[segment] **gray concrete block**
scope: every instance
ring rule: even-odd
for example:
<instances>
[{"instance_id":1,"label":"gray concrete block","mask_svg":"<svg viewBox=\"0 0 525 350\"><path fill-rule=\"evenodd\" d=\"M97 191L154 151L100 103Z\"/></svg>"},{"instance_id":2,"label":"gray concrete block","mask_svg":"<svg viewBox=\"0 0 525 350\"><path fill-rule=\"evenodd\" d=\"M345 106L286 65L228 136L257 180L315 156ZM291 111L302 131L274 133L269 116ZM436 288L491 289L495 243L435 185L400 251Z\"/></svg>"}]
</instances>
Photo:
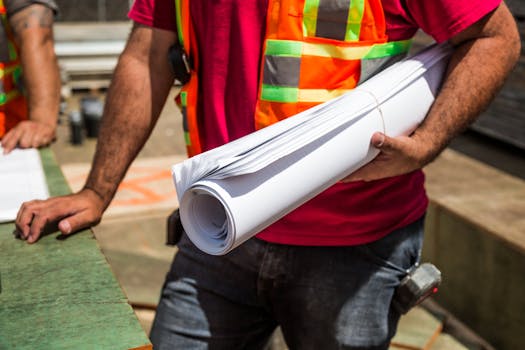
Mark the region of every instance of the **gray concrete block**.
<instances>
[{"instance_id":1,"label":"gray concrete block","mask_svg":"<svg viewBox=\"0 0 525 350\"><path fill-rule=\"evenodd\" d=\"M522 330L525 323L525 283L523 277L525 273L524 227L525 184L523 180L514 178L472 160L447 151L430 167L426 169L431 204L429 208L423 255L423 260L432 262L442 271L443 281L435 300L497 349L520 349L525 342L525 334Z\"/></svg>"}]
</instances>

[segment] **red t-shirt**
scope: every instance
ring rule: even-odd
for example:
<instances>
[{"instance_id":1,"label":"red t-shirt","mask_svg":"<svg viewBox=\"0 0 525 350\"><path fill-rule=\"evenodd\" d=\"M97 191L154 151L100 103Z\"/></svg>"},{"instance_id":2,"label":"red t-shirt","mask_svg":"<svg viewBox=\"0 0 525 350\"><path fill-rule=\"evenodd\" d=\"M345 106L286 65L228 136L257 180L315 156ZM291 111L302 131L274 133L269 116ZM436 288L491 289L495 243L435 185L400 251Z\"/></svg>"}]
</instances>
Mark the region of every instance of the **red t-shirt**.
<instances>
[{"instance_id":1,"label":"red t-shirt","mask_svg":"<svg viewBox=\"0 0 525 350\"><path fill-rule=\"evenodd\" d=\"M236 0L213 2L206 0L194 0L189 3L200 52L201 95L199 109L205 150L224 144L254 131L254 112L257 95L259 72L265 28L267 0ZM424 189L424 176L421 170L400 176L371 182L338 183L261 232L257 237L271 242L298 245L353 245L366 243L379 239L396 229L412 223L423 215L429 202ZM497 7L502 0L382 0L387 26L387 34L392 41L411 38L420 27L438 42L445 41L474 23ZM147 26L176 31L174 0L136 0L128 16L133 20Z\"/></svg>"}]
</instances>

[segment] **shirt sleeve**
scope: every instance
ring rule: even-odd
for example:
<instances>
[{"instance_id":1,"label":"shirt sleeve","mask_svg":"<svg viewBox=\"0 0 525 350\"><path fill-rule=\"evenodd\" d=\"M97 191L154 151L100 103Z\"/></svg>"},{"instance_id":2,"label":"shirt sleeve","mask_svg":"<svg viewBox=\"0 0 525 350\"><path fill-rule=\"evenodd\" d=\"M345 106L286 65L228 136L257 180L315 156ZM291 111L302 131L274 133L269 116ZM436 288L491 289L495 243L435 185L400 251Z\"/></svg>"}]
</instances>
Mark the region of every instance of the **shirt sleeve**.
<instances>
[{"instance_id":1,"label":"shirt sleeve","mask_svg":"<svg viewBox=\"0 0 525 350\"><path fill-rule=\"evenodd\" d=\"M502 0L406 0L406 6L407 12L416 25L432 37L438 42L443 42L458 34L481 19L499 6Z\"/></svg>"},{"instance_id":2,"label":"shirt sleeve","mask_svg":"<svg viewBox=\"0 0 525 350\"><path fill-rule=\"evenodd\" d=\"M143 25L156 28L173 31L176 31L176 24L175 1L171 0L135 0L127 16L132 20Z\"/></svg>"},{"instance_id":3,"label":"shirt sleeve","mask_svg":"<svg viewBox=\"0 0 525 350\"><path fill-rule=\"evenodd\" d=\"M28 6L35 4L41 4L46 6L53 10L54 14L57 15L58 11L58 6L54 0L5 0L4 3L6 7L7 12L7 16L11 16L17 12Z\"/></svg>"}]
</instances>

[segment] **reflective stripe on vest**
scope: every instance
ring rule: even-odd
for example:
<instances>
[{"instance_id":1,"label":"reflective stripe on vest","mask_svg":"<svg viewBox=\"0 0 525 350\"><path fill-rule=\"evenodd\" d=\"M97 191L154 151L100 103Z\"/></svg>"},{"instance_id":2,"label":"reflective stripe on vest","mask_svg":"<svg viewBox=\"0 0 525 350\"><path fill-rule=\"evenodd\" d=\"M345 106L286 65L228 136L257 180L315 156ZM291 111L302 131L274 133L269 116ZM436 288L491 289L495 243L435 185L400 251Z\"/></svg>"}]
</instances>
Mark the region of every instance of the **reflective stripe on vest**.
<instances>
[{"instance_id":1,"label":"reflective stripe on vest","mask_svg":"<svg viewBox=\"0 0 525 350\"><path fill-rule=\"evenodd\" d=\"M391 63L400 59L409 51L411 41L387 42L386 27L383 9L380 0L269 0L267 15L267 23L260 74L260 82L257 105L254 115L256 129L264 127L345 93ZM195 65L190 82L183 87L177 101L181 107L188 155L192 156L201 152L197 116L197 76L198 64ZM190 46L190 39L194 39L189 17L189 0L176 0L178 36L187 53L191 55L195 62L198 58L196 47Z\"/></svg>"},{"instance_id":2,"label":"reflective stripe on vest","mask_svg":"<svg viewBox=\"0 0 525 350\"><path fill-rule=\"evenodd\" d=\"M22 94L20 90L16 87L20 85L21 77L21 68L19 64L4 67L4 65L0 63L0 105L3 105L11 101Z\"/></svg>"},{"instance_id":3,"label":"reflective stripe on vest","mask_svg":"<svg viewBox=\"0 0 525 350\"><path fill-rule=\"evenodd\" d=\"M341 47L324 44L315 44L297 41L277 40L268 40L265 52L260 100L288 103L301 102L324 102L350 90L351 89L303 89L299 88L301 60L302 56L312 56L346 60L361 60L360 82L365 80L394 56L406 52L410 46L410 41L391 42L369 46Z\"/></svg>"},{"instance_id":4,"label":"reflective stripe on vest","mask_svg":"<svg viewBox=\"0 0 525 350\"><path fill-rule=\"evenodd\" d=\"M2 44L7 45L9 55L8 60L0 63L0 137L2 137L5 133L19 122L28 118L27 107L26 101L23 94L22 71L18 57L18 53L10 27L8 22L6 9L2 0L0 0L0 16L1 24L7 37L7 43L3 42Z\"/></svg>"},{"instance_id":5,"label":"reflective stripe on vest","mask_svg":"<svg viewBox=\"0 0 525 350\"><path fill-rule=\"evenodd\" d=\"M198 55L196 49L196 45L190 45L194 38L193 28L190 25L189 0L175 0L176 17L178 38L186 53L192 56L193 62L193 68L191 72L191 76L189 82L183 86L180 93L175 99L181 110L183 122L183 126L186 149L188 156L192 156L202 152L197 120L197 105L198 81L198 77L197 73L199 64L198 59Z\"/></svg>"},{"instance_id":6,"label":"reflective stripe on vest","mask_svg":"<svg viewBox=\"0 0 525 350\"><path fill-rule=\"evenodd\" d=\"M331 38L335 40L346 41L358 41L360 36L361 23L364 11L364 0L346 1L339 2L338 7L334 7L334 1L316 0L305 0L304 5L304 24L303 33L305 37L320 37ZM334 21L336 23L347 22L346 27L342 26L334 25Z\"/></svg>"}]
</instances>

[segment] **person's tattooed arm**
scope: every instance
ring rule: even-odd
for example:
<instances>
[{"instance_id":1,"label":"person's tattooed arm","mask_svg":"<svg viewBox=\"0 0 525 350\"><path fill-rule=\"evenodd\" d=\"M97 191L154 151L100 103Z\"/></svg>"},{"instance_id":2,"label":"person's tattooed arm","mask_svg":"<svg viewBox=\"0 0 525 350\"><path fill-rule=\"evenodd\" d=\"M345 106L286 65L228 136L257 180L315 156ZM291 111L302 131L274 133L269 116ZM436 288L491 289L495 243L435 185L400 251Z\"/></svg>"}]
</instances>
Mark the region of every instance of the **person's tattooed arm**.
<instances>
[{"instance_id":1,"label":"person's tattooed arm","mask_svg":"<svg viewBox=\"0 0 525 350\"><path fill-rule=\"evenodd\" d=\"M17 12L12 15L9 20L16 39L20 39L20 36L23 31L30 28L45 28L52 30L54 15L53 11L48 7L44 5L39 4L35 4L24 8Z\"/></svg>"},{"instance_id":2,"label":"person's tattooed arm","mask_svg":"<svg viewBox=\"0 0 525 350\"><path fill-rule=\"evenodd\" d=\"M23 148L45 146L54 141L60 102L60 78L58 65L54 50L53 29L54 13L52 9L42 4L33 4L22 9L9 16L9 23L19 50L19 56L21 64L24 90L28 103L29 120L22 122L5 134L1 141L4 153L8 153L17 146Z\"/></svg>"}]
</instances>

